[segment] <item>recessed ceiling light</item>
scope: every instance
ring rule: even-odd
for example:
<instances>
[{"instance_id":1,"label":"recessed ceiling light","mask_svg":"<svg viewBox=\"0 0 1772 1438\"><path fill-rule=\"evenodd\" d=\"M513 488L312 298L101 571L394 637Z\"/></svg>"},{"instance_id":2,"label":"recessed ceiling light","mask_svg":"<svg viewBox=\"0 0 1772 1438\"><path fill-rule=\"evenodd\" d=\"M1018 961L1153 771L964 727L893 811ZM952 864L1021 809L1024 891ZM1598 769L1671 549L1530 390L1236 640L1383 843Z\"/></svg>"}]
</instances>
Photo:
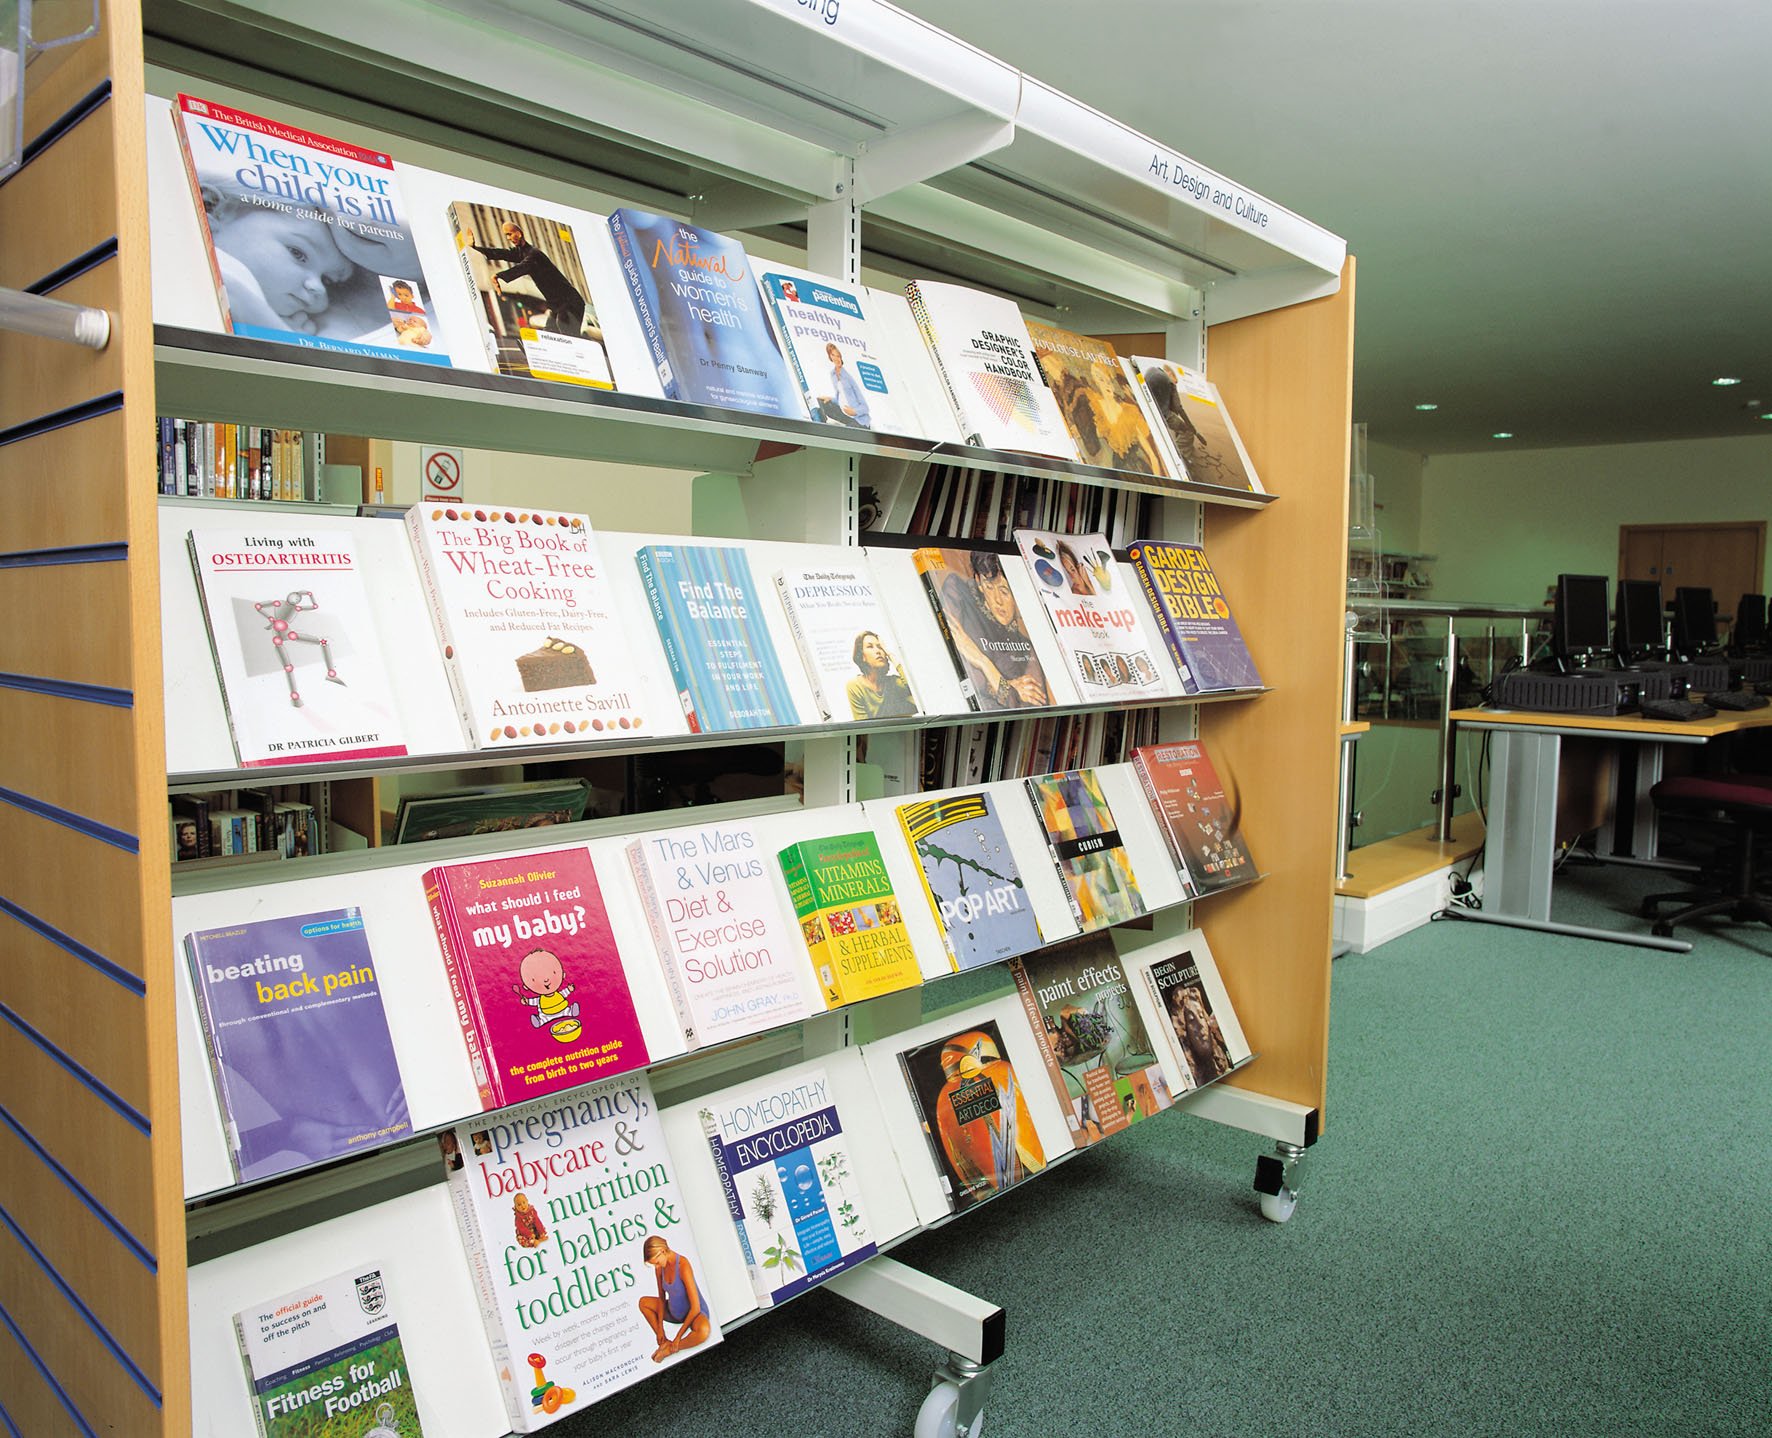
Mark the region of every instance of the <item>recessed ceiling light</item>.
<instances>
[{"instance_id":1,"label":"recessed ceiling light","mask_svg":"<svg viewBox=\"0 0 1772 1438\"><path fill-rule=\"evenodd\" d=\"M1498 440L1506 440L1514 437L1513 432L1501 431L1492 433L1492 438Z\"/></svg>"},{"instance_id":2,"label":"recessed ceiling light","mask_svg":"<svg viewBox=\"0 0 1772 1438\"><path fill-rule=\"evenodd\" d=\"M1418 403L1414 405L1414 409L1418 411L1427 412L1436 411L1439 406L1435 403Z\"/></svg>"},{"instance_id":3,"label":"recessed ceiling light","mask_svg":"<svg viewBox=\"0 0 1772 1438\"><path fill-rule=\"evenodd\" d=\"M1713 379L1711 382L1714 386L1725 387L1737 385L1743 382L1740 377L1722 376Z\"/></svg>"},{"instance_id":4,"label":"recessed ceiling light","mask_svg":"<svg viewBox=\"0 0 1772 1438\"><path fill-rule=\"evenodd\" d=\"M1772 410L1761 412L1758 417L1762 420L1772 420Z\"/></svg>"}]
</instances>

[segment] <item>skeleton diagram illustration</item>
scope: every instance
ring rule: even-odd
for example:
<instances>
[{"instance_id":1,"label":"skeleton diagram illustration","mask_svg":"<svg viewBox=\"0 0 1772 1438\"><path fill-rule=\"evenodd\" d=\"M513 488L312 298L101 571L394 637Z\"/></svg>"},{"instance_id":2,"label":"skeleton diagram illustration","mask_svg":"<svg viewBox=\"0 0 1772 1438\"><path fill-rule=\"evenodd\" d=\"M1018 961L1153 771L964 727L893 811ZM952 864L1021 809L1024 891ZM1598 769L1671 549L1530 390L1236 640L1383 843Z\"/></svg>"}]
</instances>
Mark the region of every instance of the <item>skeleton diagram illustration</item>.
<instances>
[{"instance_id":1,"label":"skeleton diagram illustration","mask_svg":"<svg viewBox=\"0 0 1772 1438\"><path fill-rule=\"evenodd\" d=\"M294 674L294 665L290 662L284 649L286 643L316 644L320 646L328 682L344 685L335 668L328 637L297 632L291 625L291 621L300 614L316 611L320 607L311 589L289 592L283 599L254 603L254 610L265 619L277 657L281 661L292 706L302 708L303 702Z\"/></svg>"}]
</instances>

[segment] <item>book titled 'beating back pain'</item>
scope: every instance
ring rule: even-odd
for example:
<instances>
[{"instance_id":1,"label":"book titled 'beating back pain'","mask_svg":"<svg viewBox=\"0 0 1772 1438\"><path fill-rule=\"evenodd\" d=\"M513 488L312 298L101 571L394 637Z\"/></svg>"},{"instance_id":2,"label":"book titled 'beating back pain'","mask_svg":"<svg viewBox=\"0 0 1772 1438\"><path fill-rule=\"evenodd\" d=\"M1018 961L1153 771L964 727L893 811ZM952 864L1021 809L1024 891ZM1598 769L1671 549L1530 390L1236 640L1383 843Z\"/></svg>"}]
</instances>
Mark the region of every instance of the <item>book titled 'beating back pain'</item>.
<instances>
[{"instance_id":1,"label":"book titled 'beating back pain'","mask_svg":"<svg viewBox=\"0 0 1772 1438\"><path fill-rule=\"evenodd\" d=\"M806 415L804 398L786 363L764 312L750 260L739 241L674 219L627 208L617 208L608 221L630 296L666 398L798 419Z\"/></svg>"},{"instance_id":2,"label":"book titled 'beating back pain'","mask_svg":"<svg viewBox=\"0 0 1772 1438\"><path fill-rule=\"evenodd\" d=\"M407 752L363 579L362 563L348 531L193 530L187 540L237 758L242 767L401 756Z\"/></svg>"},{"instance_id":3,"label":"book titled 'beating back pain'","mask_svg":"<svg viewBox=\"0 0 1772 1438\"><path fill-rule=\"evenodd\" d=\"M226 328L233 335L349 354L447 366L449 362L413 240L412 217L400 194L395 165L388 155L209 101L180 94L174 118Z\"/></svg>"},{"instance_id":4,"label":"book titled 'beating back pain'","mask_svg":"<svg viewBox=\"0 0 1772 1438\"><path fill-rule=\"evenodd\" d=\"M249 1182L302 1166L377 1148L405 1137L411 1130L407 1103L383 1005L383 996L360 910L350 908L262 920L189 933L185 941L201 1027L219 1100L230 1159L237 1179Z\"/></svg>"}]
</instances>

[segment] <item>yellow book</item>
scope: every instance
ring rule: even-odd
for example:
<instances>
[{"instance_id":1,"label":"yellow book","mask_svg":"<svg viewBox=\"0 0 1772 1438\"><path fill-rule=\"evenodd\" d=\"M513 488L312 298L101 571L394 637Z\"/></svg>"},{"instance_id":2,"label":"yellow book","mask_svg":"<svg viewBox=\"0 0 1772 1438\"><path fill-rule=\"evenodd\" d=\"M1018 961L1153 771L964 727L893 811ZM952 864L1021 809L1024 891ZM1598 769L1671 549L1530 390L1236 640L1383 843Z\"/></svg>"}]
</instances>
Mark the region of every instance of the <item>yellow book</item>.
<instances>
[{"instance_id":1,"label":"yellow book","mask_svg":"<svg viewBox=\"0 0 1772 1438\"><path fill-rule=\"evenodd\" d=\"M874 834L868 831L803 841L780 851L779 859L811 959L829 1008L886 994L921 982L920 970Z\"/></svg>"}]
</instances>

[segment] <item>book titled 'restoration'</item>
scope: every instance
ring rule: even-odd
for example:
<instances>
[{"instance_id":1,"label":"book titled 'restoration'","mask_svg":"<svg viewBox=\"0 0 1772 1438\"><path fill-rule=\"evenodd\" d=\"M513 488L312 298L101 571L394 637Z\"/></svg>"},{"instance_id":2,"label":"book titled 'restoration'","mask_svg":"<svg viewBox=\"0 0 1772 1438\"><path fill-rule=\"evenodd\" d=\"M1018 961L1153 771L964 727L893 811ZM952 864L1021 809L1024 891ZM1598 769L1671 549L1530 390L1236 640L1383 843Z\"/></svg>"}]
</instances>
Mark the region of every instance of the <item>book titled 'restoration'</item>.
<instances>
[{"instance_id":1,"label":"book titled 'restoration'","mask_svg":"<svg viewBox=\"0 0 1772 1438\"><path fill-rule=\"evenodd\" d=\"M646 1066L648 1055L590 856L583 848L438 866L424 873L423 884L483 1109L492 1109Z\"/></svg>"}]
</instances>

